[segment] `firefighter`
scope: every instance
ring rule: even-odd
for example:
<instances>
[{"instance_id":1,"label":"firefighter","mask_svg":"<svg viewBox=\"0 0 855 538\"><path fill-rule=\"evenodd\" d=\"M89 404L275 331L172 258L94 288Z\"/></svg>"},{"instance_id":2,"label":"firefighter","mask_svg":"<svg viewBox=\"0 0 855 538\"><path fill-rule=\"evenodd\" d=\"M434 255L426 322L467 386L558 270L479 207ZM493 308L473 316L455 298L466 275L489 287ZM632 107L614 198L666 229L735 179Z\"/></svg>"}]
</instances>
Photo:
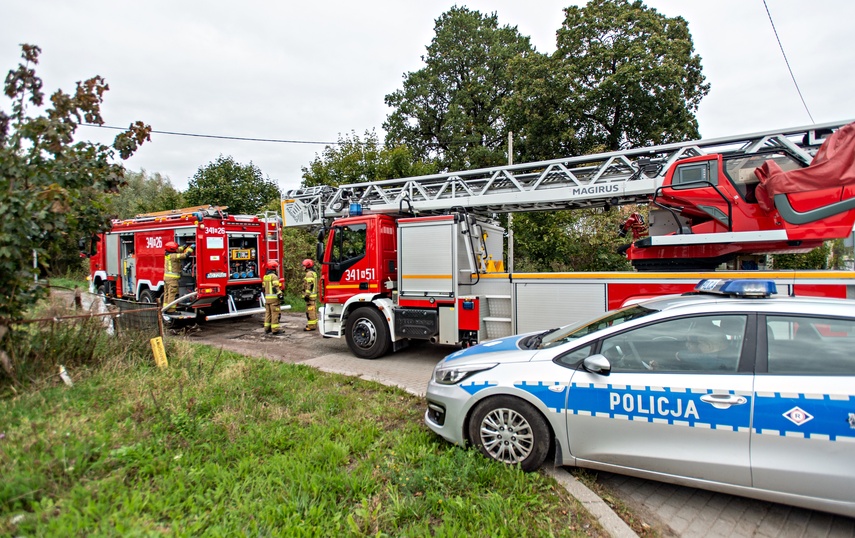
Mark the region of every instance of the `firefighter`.
<instances>
[{"instance_id":1,"label":"firefighter","mask_svg":"<svg viewBox=\"0 0 855 538\"><path fill-rule=\"evenodd\" d=\"M280 328L280 306L282 298L282 291L279 278L277 272L279 265L277 261L268 261L266 265L266 272L263 278L263 285L265 297L265 307L264 332L273 335L279 334Z\"/></svg>"},{"instance_id":2,"label":"firefighter","mask_svg":"<svg viewBox=\"0 0 855 538\"><path fill-rule=\"evenodd\" d=\"M130 252L124 260L124 272L126 284L125 283L124 294L135 294L134 284L135 278L135 260L134 253Z\"/></svg>"},{"instance_id":3,"label":"firefighter","mask_svg":"<svg viewBox=\"0 0 855 538\"><path fill-rule=\"evenodd\" d=\"M166 243L165 248L164 283L165 289L165 293L163 305L165 306L175 301L178 295L179 281L181 270L181 261L189 256L193 253L193 248L189 246L180 253L178 245L175 242L171 241ZM165 312L174 312L174 306Z\"/></svg>"},{"instance_id":4,"label":"firefighter","mask_svg":"<svg viewBox=\"0 0 855 538\"><path fill-rule=\"evenodd\" d=\"M317 329L318 322L316 309L318 281L317 276L313 268L314 264L311 259L304 259L302 265L306 271L304 281L303 299L305 300L307 308L306 314L307 318L307 324L303 331L313 331Z\"/></svg>"}]
</instances>

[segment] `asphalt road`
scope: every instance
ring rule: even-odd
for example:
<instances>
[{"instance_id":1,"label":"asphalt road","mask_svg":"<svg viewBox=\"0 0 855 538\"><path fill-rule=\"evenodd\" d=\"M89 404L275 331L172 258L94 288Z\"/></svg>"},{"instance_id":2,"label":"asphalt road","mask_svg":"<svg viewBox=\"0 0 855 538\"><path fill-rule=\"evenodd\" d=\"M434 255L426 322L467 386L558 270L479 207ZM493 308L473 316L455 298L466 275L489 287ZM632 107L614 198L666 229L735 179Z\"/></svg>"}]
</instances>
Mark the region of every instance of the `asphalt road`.
<instances>
[{"instance_id":1,"label":"asphalt road","mask_svg":"<svg viewBox=\"0 0 855 538\"><path fill-rule=\"evenodd\" d=\"M601 472L596 474L596 482L661 536L697 537L727 536L746 537L855 537L855 519L733 496ZM344 340L322 338L315 332L303 332L306 316L289 312L282 315L285 327L281 336L267 336L263 333L261 317L211 322L203 325L199 331L185 333L192 340L248 355L317 367L321 370L345 374L397 386L422 397L434 365L454 348L421 344L376 360L359 359L351 355Z\"/></svg>"}]
</instances>

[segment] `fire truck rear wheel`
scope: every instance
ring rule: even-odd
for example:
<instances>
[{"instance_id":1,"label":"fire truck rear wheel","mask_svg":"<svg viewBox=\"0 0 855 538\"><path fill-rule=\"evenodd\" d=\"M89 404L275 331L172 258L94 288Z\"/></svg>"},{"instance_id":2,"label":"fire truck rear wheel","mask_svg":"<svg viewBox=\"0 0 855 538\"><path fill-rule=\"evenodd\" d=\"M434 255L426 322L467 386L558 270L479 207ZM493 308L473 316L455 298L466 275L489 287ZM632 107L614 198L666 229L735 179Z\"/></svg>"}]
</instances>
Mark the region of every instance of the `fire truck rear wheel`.
<instances>
[{"instance_id":1,"label":"fire truck rear wheel","mask_svg":"<svg viewBox=\"0 0 855 538\"><path fill-rule=\"evenodd\" d=\"M152 303L152 304L156 303L156 297L154 293L150 290L146 289L140 293L139 302L144 303Z\"/></svg>"},{"instance_id":2,"label":"fire truck rear wheel","mask_svg":"<svg viewBox=\"0 0 855 538\"><path fill-rule=\"evenodd\" d=\"M386 354L391 344L388 328L384 318L375 308L364 307L356 310L348 317L346 325L346 340L351 351L358 357L368 359L376 359Z\"/></svg>"}]
</instances>

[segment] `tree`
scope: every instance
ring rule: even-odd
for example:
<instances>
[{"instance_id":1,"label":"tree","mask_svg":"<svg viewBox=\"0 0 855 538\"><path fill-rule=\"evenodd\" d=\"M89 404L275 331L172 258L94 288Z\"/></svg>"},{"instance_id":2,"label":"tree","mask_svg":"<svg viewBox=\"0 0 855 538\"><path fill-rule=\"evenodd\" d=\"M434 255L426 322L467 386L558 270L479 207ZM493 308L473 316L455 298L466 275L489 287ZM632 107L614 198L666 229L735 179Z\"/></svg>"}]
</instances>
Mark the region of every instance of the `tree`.
<instances>
[{"instance_id":1,"label":"tree","mask_svg":"<svg viewBox=\"0 0 855 538\"><path fill-rule=\"evenodd\" d=\"M557 51L549 57L537 54L514 58L510 67L516 74L513 95L504 101L505 116L515 134L515 150L519 159L533 161L699 138L695 113L699 103L709 90L701 71L701 58L696 55L686 21L680 17L668 18L636 1L620 0L592 0L584 7L567 7L562 28L557 32ZM567 263L576 270L613 268L611 254L606 252L622 242L611 237L621 217L617 211L612 219L599 219L597 210L577 210L571 215L556 213L545 215L521 214L515 222L515 253L533 269L544 270ZM543 253L533 237L527 242L526 230L539 229L552 246ZM580 245L592 245L593 236L601 243L586 257L576 258L569 253L585 250ZM577 235L567 221L583 222L589 234Z\"/></svg>"},{"instance_id":2,"label":"tree","mask_svg":"<svg viewBox=\"0 0 855 538\"><path fill-rule=\"evenodd\" d=\"M514 227L515 271L607 271L630 270L631 266L624 256L617 253L618 247L628 241L618 235L619 225L624 219L620 211L614 210L591 209L553 212L533 212L515 216Z\"/></svg>"},{"instance_id":3,"label":"tree","mask_svg":"<svg viewBox=\"0 0 855 538\"><path fill-rule=\"evenodd\" d=\"M659 144L700 137L694 112L709 89L702 74L701 59L695 52L687 22L681 17L669 18L643 5L642 0L592 0L584 7L571 6L565 9L566 19L557 34L557 51L552 55L557 84L566 86L566 99L563 108L571 112L571 117L579 114L576 131L584 149L602 144L609 150Z\"/></svg>"},{"instance_id":4,"label":"tree","mask_svg":"<svg viewBox=\"0 0 855 538\"><path fill-rule=\"evenodd\" d=\"M307 187L324 185L335 186L355 183L416 176L429 174L435 171L436 166L414 159L412 152L405 146L399 145L392 148L381 145L375 131L366 131L362 141L354 131L348 137L339 135L338 144L334 146L326 146L321 156L317 155L308 167L303 167L303 186Z\"/></svg>"},{"instance_id":5,"label":"tree","mask_svg":"<svg viewBox=\"0 0 855 538\"><path fill-rule=\"evenodd\" d=\"M426 65L422 70L405 74L403 88L385 97L386 104L395 109L387 118L383 128L387 131L386 143L393 146L403 144L411 148L418 160L437 160L440 170L458 170L497 165L507 161L505 146L507 134L506 121L502 114L501 104L512 91L512 75L507 64L514 58L531 54L533 50L528 37L521 36L516 27L499 27L496 13L486 16L463 7L453 7L436 20L435 35L423 59Z\"/></svg>"},{"instance_id":6,"label":"tree","mask_svg":"<svg viewBox=\"0 0 855 538\"><path fill-rule=\"evenodd\" d=\"M256 214L267 204L273 200L279 201L280 195L279 187L271 180L263 178L260 169L251 163L244 165L235 162L231 156L220 155L216 160L200 168L189 183L184 195L185 201L192 206L199 205L208 205L227 206L232 214Z\"/></svg>"},{"instance_id":7,"label":"tree","mask_svg":"<svg viewBox=\"0 0 855 538\"><path fill-rule=\"evenodd\" d=\"M144 141L149 140L150 127L138 121L116 137L112 147L88 142L74 142L75 131L81 122L103 124L100 109L104 94L110 87L99 75L79 83L73 95L58 90L49 97L51 105L38 116L31 115L45 106L42 82L35 72L41 50L36 45L22 45L23 63L9 72L5 80L4 93L11 101L10 115L0 110L0 214L4 215L0 222L0 287L5 292L0 306L0 342L7 343L9 339L3 339L10 327L44 293L44 289L33 285L34 276L39 269L33 267L34 253L42 265L47 264L49 245L105 229L110 221L105 212L103 192L116 192L123 183L124 167L111 161L117 152L122 159L128 159ZM7 374L12 376L11 365L4 351L0 351L0 359Z\"/></svg>"},{"instance_id":8,"label":"tree","mask_svg":"<svg viewBox=\"0 0 855 538\"><path fill-rule=\"evenodd\" d=\"M554 66L558 61L547 55L535 53L512 59L509 68L514 75L513 91L502 104L503 113L514 136L514 161L519 162L531 162L572 156L592 152L594 147L585 147L577 134L583 116L569 89L563 73Z\"/></svg>"},{"instance_id":9,"label":"tree","mask_svg":"<svg viewBox=\"0 0 855 538\"><path fill-rule=\"evenodd\" d=\"M809 252L801 254L776 254L772 257L772 268L776 270L795 270L818 269L829 269L829 257L832 253L833 241L829 241L814 249Z\"/></svg>"},{"instance_id":10,"label":"tree","mask_svg":"<svg viewBox=\"0 0 855 538\"><path fill-rule=\"evenodd\" d=\"M178 208L188 205L184 200L182 193L173 187L168 177L164 177L159 173L150 174L143 169L139 172L126 172L126 184L118 194L110 197L108 206L109 212L115 218L124 219L131 218L139 214Z\"/></svg>"}]
</instances>

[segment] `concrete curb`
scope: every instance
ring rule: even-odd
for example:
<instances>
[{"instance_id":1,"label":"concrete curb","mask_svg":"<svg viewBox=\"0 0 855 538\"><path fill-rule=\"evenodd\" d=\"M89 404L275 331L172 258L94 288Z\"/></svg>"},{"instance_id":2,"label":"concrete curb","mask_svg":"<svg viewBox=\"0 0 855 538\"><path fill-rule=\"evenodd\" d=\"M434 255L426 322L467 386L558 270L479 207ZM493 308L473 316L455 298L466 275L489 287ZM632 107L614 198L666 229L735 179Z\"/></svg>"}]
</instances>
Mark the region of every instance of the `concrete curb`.
<instances>
[{"instance_id":1,"label":"concrete curb","mask_svg":"<svg viewBox=\"0 0 855 538\"><path fill-rule=\"evenodd\" d=\"M606 532L613 538L637 538L638 536L600 497L565 470L559 467L545 467L544 471L561 485L584 506L587 511L595 517Z\"/></svg>"}]
</instances>

